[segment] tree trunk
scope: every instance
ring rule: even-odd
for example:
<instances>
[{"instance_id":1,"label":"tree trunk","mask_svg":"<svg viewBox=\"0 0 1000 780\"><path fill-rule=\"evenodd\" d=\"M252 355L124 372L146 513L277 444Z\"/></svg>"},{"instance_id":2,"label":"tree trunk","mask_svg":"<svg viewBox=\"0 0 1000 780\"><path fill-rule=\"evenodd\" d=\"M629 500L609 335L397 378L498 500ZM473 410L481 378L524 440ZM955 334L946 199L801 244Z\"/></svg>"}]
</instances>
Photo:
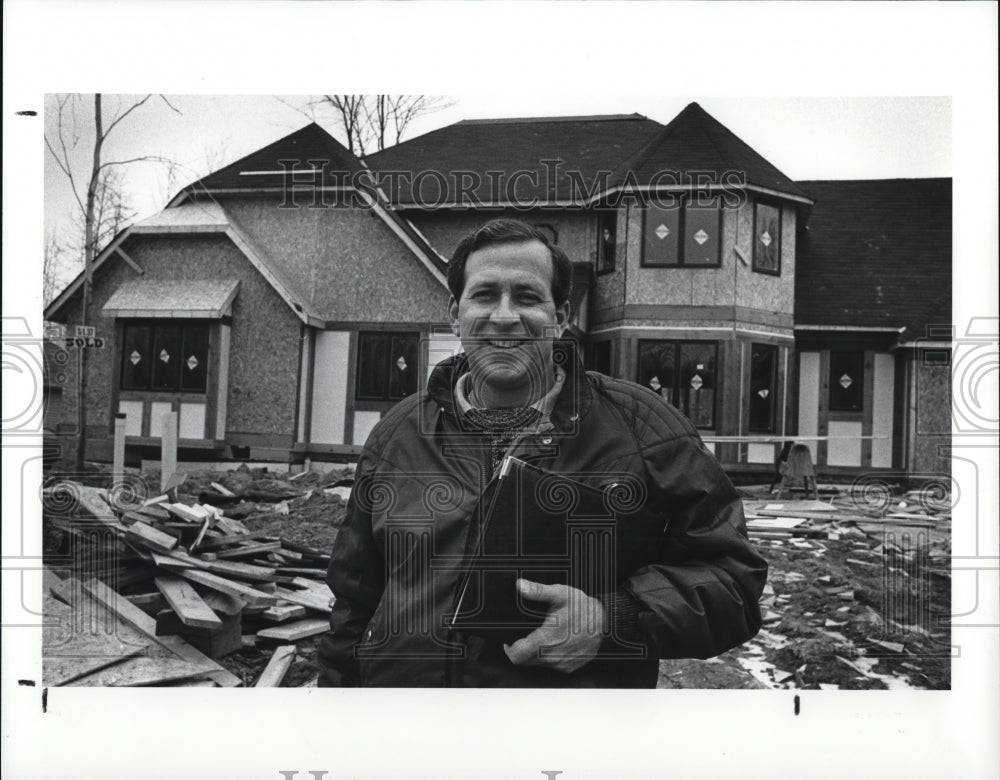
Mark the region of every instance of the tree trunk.
<instances>
[{"instance_id":1,"label":"tree trunk","mask_svg":"<svg viewBox=\"0 0 1000 780\"><path fill-rule=\"evenodd\" d=\"M99 93L95 95L95 137L91 175L88 183L85 219L84 278L81 317L81 324L85 326L91 322L90 312L92 292L92 275L95 256L96 232L94 222L95 203L100 174L102 145L104 138L102 118L102 99ZM87 375L89 358L88 347L80 346L78 386L78 434L75 466L78 472L82 472L84 467L87 433Z\"/></svg>"}]
</instances>

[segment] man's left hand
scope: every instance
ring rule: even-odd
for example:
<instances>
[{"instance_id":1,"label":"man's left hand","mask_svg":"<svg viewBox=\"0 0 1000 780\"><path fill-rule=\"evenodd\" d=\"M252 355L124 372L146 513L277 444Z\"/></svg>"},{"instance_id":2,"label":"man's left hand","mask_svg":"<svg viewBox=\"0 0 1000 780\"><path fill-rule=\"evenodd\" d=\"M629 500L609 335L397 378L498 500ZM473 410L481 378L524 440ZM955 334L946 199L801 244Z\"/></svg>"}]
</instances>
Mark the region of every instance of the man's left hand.
<instances>
[{"instance_id":1,"label":"man's left hand","mask_svg":"<svg viewBox=\"0 0 1000 780\"><path fill-rule=\"evenodd\" d=\"M505 652L512 664L547 667L567 674L576 671L595 657L602 640L604 620L604 607L599 600L589 597L581 590L565 585L546 585L519 578L517 582L518 593L524 598L548 604L549 611L541 626L511 645L504 645Z\"/></svg>"}]
</instances>

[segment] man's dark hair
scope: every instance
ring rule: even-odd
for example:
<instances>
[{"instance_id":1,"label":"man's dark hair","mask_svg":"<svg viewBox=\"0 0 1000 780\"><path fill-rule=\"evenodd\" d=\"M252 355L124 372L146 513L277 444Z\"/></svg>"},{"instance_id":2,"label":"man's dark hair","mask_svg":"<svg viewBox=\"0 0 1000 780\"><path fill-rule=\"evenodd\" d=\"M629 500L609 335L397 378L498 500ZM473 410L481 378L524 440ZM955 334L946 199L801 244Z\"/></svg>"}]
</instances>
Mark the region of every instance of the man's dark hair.
<instances>
[{"instance_id":1,"label":"man's dark hair","mask_svg":"<svg viewBox=\"0 0 1000 780\"><path fill-rule=\"evenodd\" d=\"M455 300L460 300L465 284L465 269L470 253L486 246L507 243L515 243L538 240L549 250L552 261L552 274L551 293L556 306L559 307L569 299L572 279L572 266L568 257L562 249L551 242L547 235L539 229L518 220L506 218L500 218L489 221L464 238L458 245L448 265L447 274L448 287Z\"/></svg>"}]
</instances>

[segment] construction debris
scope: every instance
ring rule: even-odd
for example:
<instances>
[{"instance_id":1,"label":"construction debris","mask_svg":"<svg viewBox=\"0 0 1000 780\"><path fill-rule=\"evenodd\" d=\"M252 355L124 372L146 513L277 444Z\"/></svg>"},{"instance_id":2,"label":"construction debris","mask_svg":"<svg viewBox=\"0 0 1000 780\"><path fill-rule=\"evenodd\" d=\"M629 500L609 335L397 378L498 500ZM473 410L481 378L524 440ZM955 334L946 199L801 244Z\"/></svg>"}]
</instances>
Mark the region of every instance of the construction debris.
<instances>
[{"instance_id":1,"label":"construction debris","mask_svg":"<svg viewBox=\"0 0 1000 780\"><path fill-rule=\"evenodd\" d=\"M46 618L44 657L45 685L280 685L296 657L294 644L270 653L276 639L286 643L309 641L327 630L333 595L324 582L328 553L269 533L251 532L243 522L229 516L229 507L241 507L244 519L258 520L276 514L287 519L294 507L306 504L342 516L342 499L272 480L232 491L219 481L210 483L219 505L184 501L177 491L191 480L179 474L160 497L126 506L116 506L106 490L68 481L60 482L57 489L74 497L73 506L58 517L49 517L62 532L89 546L81 561L60 561L56 571L46 570ZM218 663L237 651L270 660L263 676L248 668L240 679ZM115 632L109 633L93 615L110 616ZM278 509L260 503L264 497L277 500Z\"/></svg>"}]
</instances>

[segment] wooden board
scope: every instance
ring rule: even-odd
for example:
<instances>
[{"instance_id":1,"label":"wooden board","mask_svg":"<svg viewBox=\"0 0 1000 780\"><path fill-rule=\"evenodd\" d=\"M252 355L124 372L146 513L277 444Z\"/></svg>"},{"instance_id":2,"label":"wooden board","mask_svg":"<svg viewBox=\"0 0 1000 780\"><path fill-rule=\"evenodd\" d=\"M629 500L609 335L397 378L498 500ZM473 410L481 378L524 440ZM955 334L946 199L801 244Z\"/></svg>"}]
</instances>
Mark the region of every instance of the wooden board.
<instances>
[{"instance_id":1,"label":"wooden board","mask_svg":"<svg viewBox=\"0 0 1000 780\"><path fill-rule=\"evenodd\" d=\"M215 482L211 482L210 485L214 490L227 497L233 497L236 495L228 489L223 485L219 483Z\"/></svg>"},{"instance_id":2,"label":"wooden board","mask_svg":"<svg viewBox=\"0 0 1000 780\"><path fill-rule=\"evenodd\" d=\"M178 503L165 503L161 505L173 515L189 523L199 523L204 520L204 515L194 512L191 507Z\"/></svg>"},{"instance_id":3,"label":"wooden board","mask_svg":"<svg viewBox=\"0 0 1000 780\"><path fill-rule=\"evenodd\" d=\"M291 603L300 605L328 614L332 613L332 593L327 597L323 593L310 590L297 590L279 587L277 590L277 596L282 599Z\"/></svg>"},{"instance_id":4,"label":"wooden board","mask_svg":"<svg viewBox=\"0 0 1000 780\"><path fill-rule=\"evenodd\" d=\"M177 658L137 658L96 672L73 682L72 686L102 686L106 687L145 686L173 682L203 676L214 668L215 664L209 660L208 664L197 664Z\"/></svg>"},{"instance_id":5,"label":"wooden board","mask_svg":"<svg viewBox=\"0 0 1000 780\"><path fill-rule=\"evenodd\" d=\"M183 623L188 626L211 629L222 627L222 622L191 585L176 576L161 576L155 578L154 582L167 601Z\"/></svg>"},{"instance_id":6,"label":"wooden board","mask_svg":"<svg viewBox=\"0 0 1000 780\"><path fill-rule=\"evenodd\" d=\"M305 607L301 605L291 604L278 604L260 613L262 618L275 622L283 622L294 618L305 617L306 613Z\"/></svg>"},{"instance_id":7,"label":"wooden board","mask_svg":"<svg viewBox=\"0 0 1000 780\"><path fill-rule=\"evenodd\" d=\"M218 559L237 557L251 556L263 552L273 552L280 549L281 544L278 540L273 542L264 542L245 544L238 547L217 550L216 555Z\"/></svg>"},{"instance_id":8,"label":"wooden board","mask_svg":"<svg viewBox=\"0 0 1000 780\"><path fill-rule=\"evenodd\" d=\"M275 596L205 571L190 569L181 571L180 575L190 581L221 592L240 598L250 606L268 607L273 605L278 601Z\"/></svg>"},{"instance_id":9,"label":"wooden board","mask_svg":"<svg viewBox=\"0 0 1000 780\"><path fill-rule=\"evenodd\" d=\"M43 612L45 620L43 627L43 685L48 686L66 685L102 669L113 666L147 651L150 642L143 640L138 644L122 640L116 632L107 630L100 619L81 621L75 618L73 609L47 594L43 594Z\"/></svg>"},{"instance_id":10,"label":"wooden board","mask_svg":"<svg viewBox=\"0 0 1000 780\"><path fill-rule=\"evenodd\" d=\"M317 580L324 580L327 573L327 569L310 568L286 566L281 566L276 569L279 574L295 578L300 577L305 577Z\"/></svg>"},{"instance_id":11,"label":"wooden board","mask_svg":"<svg viewBox=\"0 0 1000 780\"><path fill-rule=\"evenodd\" d=\"M82 583L81 587L90 595L116 612L121 619L138 630L143 635L151 639L171 651L178 657L196 664L207 661L213 665L211 670L205 675L223 687L233 687L242 685L242 680L214 662L202 653L178 637L174 636L156 637L156 620L132 604L98 580L90 580Z\"/></svg>"},{"instance_id":12,"label":"wooden board","mask_svg":"<svg viewBox=\"0 0 1000 780\"><path fill-rule=\"evenodd\" d=\"M145 523L140 522L131 524L125 532L125 538L131 542L156 552L169 552L177 546L177 537L165 533Z\"/></svg>"},{"instance_id":13,"label":"wooden board","mask_svg":"<svg viewBox=\"0 0 1000 780\"><path fill-rule=\"evenodd\" d=\"M297 641L326 632L330 629L329 619L323 618L309 618L280 626L261 630L256 633L258 638L268 639L291 642Z\"/></svg>"},{"instance_id":14,"label":"wooden board","mask_svg":"<svg viewBox=\"0 0 1000 780\"><path fill-rule=\"evenodd\" d=\"M278 687L293 662L297 648L293 645L285 645L277 648L256 683L254 687Z\"/></svg>"}]
</instances>

